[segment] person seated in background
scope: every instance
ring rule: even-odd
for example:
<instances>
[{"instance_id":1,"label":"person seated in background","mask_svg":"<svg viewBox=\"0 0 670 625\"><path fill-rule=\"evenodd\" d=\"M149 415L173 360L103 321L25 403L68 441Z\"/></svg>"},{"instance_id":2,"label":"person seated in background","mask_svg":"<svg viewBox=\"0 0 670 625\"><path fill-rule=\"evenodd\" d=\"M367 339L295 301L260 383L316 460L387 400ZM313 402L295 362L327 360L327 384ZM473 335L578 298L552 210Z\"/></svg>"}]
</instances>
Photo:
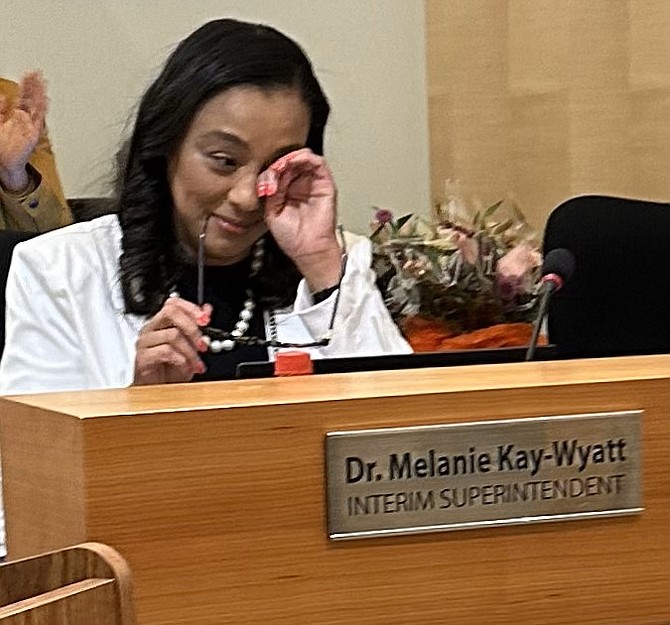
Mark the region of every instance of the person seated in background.
<instances>
[{"instance_id":1,"label":"person seated in background","mask_svg":"<svg viewBox=\"0 0 670 625\"><path fill-rule=\"evenodd\" d=\"M72 222L72 216L64 196L45 126L45 117L47 109L47 99L44 81L39 73L32 72L25 75L19 84L0 78L0 230L11 230L33 232L43 232L67 225Z\"/></svg>"},{"instance_id":2,"label":"person seated in background","mask_svg":"<svg viewBox=\"0 0 670 625\"><path fill-rule=\"evenodd\" d=\"M234 378L236 363L271 359L278 349L291 345L305 347L315 358L411 352L385 307L371 268L370 240L346 234L346 246L337 234L336 187L322 153L329 105L306 55L295 42L271 27L224 19L208 22L179 44L141 100L120 174L118 213L56 231L17 246L7 285L7 339L0 370L0 391L6 394Z\"/></svg>"}]
</instances>

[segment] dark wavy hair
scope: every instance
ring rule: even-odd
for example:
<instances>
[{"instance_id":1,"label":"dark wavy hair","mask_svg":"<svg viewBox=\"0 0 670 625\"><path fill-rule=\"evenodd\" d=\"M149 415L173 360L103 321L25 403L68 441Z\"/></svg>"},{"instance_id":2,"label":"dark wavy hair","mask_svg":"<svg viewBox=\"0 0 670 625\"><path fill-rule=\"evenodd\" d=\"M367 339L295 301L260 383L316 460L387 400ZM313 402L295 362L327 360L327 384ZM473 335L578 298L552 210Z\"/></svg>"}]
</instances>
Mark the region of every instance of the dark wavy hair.
<instances>
[{"instance_id":1,"label":"dark wavy hair","mask_svg":"<svg viewBox=\"0 0 670 625\"><path fill-rule=\"evenodd\" d=\"M127 313L155 314L161 307L180 275L183 266L173 220L174 207L168 180L168 162L183 140L195 115L208 100L226 90L238 86L253 86L267 89L288 87L298 89L312 113L306 146L319 155L323 155L323 136L330 109L328 102L314 74L309 59L294 41L271 27L228 19L220 19L205 24L181 42L170 56L158 77L148 89L140 102L132 135L122 151L117 183L118 212L122 233L122 252L120 260L120 277ZM285 305L294 298L300 276L294 264L282 253L269 232L266 236L266 255L263 269L256 278L257 300L267 306Z\"/></svg>"}]
</instances>

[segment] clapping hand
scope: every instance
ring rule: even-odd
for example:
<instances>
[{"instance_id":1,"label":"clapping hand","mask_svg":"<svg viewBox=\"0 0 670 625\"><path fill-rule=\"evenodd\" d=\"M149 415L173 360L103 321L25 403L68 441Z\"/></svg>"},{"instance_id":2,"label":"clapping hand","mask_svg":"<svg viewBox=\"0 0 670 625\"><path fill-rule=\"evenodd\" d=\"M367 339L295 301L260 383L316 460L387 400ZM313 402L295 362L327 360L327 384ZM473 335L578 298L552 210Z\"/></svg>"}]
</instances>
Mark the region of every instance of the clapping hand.
<instances>
[{"instance_id":1,"label":"clapping hand","mask_svg":"<svg viewBox=\"0 0 670 625\"><path fill-rule=\"evenodd\" d=\"M37 144L44 125L47 108L47 100L45 83L40 73L32 72L24 76L19 85L19 94L15 104L0 95L0 183L9 191L19 192L26 188L29 182L26 166Z\"/></svg>"}]
</instances>

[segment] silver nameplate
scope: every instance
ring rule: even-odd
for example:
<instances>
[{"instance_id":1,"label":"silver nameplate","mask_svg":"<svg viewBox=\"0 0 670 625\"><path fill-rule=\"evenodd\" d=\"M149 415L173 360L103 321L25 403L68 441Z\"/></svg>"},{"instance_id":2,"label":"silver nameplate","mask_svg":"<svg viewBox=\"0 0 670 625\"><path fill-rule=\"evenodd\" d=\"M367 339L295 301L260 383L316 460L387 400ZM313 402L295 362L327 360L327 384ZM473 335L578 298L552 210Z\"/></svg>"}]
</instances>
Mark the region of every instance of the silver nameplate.
<instances>
[{"instance_id":1,"label":"silver nameplate","mask_svg":"<svg viewBox=\"0 0 670 625\"><path fill-rule=\"evenodd\" d=\"M329 537L336 539L428 532L606 516L636 514L642 512L640 431L642 411L620 412L516 419L460 424L398 428L328 433L326 439L327 504Z\"/></svg>"}]
</instances>

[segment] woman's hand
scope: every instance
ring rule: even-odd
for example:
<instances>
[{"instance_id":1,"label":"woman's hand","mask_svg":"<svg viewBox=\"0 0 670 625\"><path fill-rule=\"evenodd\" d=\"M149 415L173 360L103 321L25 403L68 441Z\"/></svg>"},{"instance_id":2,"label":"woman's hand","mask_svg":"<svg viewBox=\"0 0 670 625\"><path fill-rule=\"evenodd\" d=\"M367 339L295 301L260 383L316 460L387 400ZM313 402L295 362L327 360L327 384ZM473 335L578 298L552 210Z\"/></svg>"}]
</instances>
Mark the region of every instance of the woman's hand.
<instances>
[{"instance_id":1,"label":"woman's hand","mask_svg":"<svg viewBox=\"0 0 670 625\"><path fill-rule=\"evenodd\" d=\"M315 155L311 150L305 148L291 153L279 159L258 177L258 195L265 198L265 218L268 228L284 253L291 258L307 281L311 291L315 292L336 285L340 278L342 252L336 238L336 188L331 174L323 157Z\"/></svg>"},{"instance_id":2,"label":"woman's hand","mask_svg":"<svg viewBox=\"0 0 670 625\"><path fill-rule=\"evenodd\" d=\"M203 374L206 367L198 354L207 350L200 327L209 324L212 308L208 303L201 307L178 297L169 297L159 312L147 322L140 332L136 346L134 385L138 385L189 382L196 373Z\"/></svg>"},{"instance_id":3,"label":"woman's hand","mask_svg":"<svg viewBox=\"0 0 670 625\"><path fill-rule=\"evenodd\" d=\"M29 186L29 180L26 166L37 144L43 129L47 106L46 88L42 76L35 71L25 75L20 82L18 100L15 105L0 96L0 182L5 189L14 192L21 192Z\"/></svg>"}]
</instances>

